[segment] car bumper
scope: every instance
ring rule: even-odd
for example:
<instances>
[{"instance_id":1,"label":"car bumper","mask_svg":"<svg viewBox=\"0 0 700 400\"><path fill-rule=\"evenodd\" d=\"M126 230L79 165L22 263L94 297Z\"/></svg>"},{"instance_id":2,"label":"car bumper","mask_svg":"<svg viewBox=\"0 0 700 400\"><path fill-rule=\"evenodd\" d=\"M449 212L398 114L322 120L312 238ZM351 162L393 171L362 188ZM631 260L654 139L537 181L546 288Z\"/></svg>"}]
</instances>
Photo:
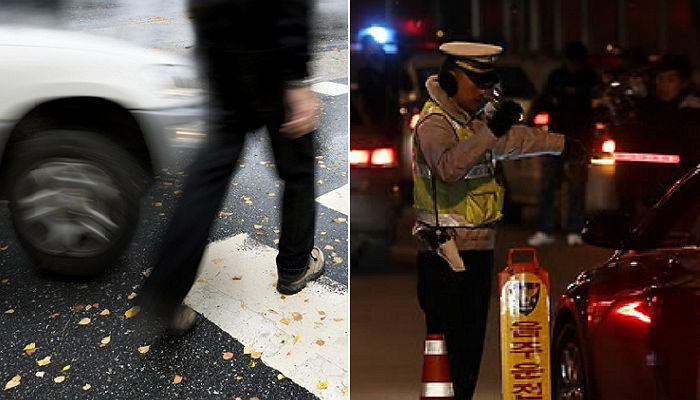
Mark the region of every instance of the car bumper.
<instances>
[{"instance_id":1,"label":"car bumper","mask_svg":"<svg viewBox=\"0 0 700 400\"><path fill-rule=\"evenodd\" d=\"M145 140L150 150L153 163L155 169L167 168L173 165L177 158L177 149L196 149L202 146L206 138L205 122L206 108L200 105L195 106L155 110L132 110L132 113L137 120L143 131Z\"/></svg>"}]
</instances>

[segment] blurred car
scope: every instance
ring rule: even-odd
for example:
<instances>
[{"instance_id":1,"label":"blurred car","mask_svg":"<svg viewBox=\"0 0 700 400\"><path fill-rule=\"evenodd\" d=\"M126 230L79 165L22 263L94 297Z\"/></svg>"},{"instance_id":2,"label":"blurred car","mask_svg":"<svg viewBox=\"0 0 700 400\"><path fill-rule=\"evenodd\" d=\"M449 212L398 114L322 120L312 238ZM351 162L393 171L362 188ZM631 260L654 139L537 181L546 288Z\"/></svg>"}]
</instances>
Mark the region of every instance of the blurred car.
<instances>
[{"instance_id":1,"label":"blurred car","mask_svg":"<svg viewBox=\"0 0 700 400\"><path fill-rule=\"evenodd\" d=\"M117 258L129 243L138 221L140 198L154 173L173 164L176 147L196 147L204 136L201 127L203 95L194 69L180 57L145 49L119 41L64 31L13 26L0 28L0 185L0 194L10 203L11 219L19 241L40 269L71 276L91 276L99 274Z\"/></svg>"},{"instance_id":2,"label":"blurred car","mask_svg":"<svg viewBox=\"0 0 700 400\"><path fill-rule=\"evenodd\" d=\"M694 400L698 398L700 331L700 200L700 165L675 184L640 223L633 222L625 215L617 213L600 214L589 218L583 232L584 240L590 244L616 250L613 256L602 265L582 272L567 288L559 300L553 330L552 363L553 399L595 399L599 400L638 399Z\"/></svg>"}]
</instances>

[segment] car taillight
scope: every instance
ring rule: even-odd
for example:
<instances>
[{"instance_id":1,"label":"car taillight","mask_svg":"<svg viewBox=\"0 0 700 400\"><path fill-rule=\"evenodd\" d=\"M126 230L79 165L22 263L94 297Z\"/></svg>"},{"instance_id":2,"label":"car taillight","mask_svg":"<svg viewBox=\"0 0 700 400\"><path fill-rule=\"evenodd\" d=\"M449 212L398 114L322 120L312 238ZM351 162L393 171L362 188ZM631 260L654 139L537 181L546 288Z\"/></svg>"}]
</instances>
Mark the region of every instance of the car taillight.
<instances>
[{"instance_id":1,"label":"car taillight","mask_svg":"<svg viewBox=\"0 0 700 400\"><path fill-rule=\"evenodd\" d=\"M617 307L615 311L618 314L626 316L631 317L647 324L651 323L651 318L649 314L642 309L642 301L636 301Z\"/></svg>"},{"instance_id":2,"label":"car taillight","mask_svg":"<svg viewBox=\"0 0 700 400\"><path fill-rule=\"evenodd\" d=\"M614 140L608 139L603 142L602 147L602 151L605 153L614 153L616 148L616 144Z\"/></svg>"},{"instance_id":3,"label":"car taillight","mask_svg":"<svg viewBox=\"0 0 700 400\"><path fill-rule=\"evenodd\" d=\"M373 150L371 157L371 165L381 167L387 167L394 166L396 162L396 158L394 149L390 148L382 148Z\"/></svg>"},{"instance_id":4,"label":"car taillight","mask_svg":"<svg viewBox=\"0 0 700 400\"><path fill-rule=\"evenodd\" d=\"M678 155L663 154L645 153L634 153L618 152L614 152L613 156L616 161L639 162L651 163L670 164L680 164L680 156Z\"/></svg>"},{"instance_id":5,"label":"car taillight","mask_svg":"<svg viewBox=\"0 0 700 400\"><path fill-rule=\"evenodd\" d=\"M534 118L534 124L538 126L548 125L549 123L549 114L547 113L538 113Z\"/></svg>"},{"instance_id":6,"label":"car taillight","mask_svg":"<svg viewBox=\"0 0 700 400\"><path fill-rule=\"evenodd\" d=\"M413 130L415 129L420 118L420 114L416 113L411 116L409 124L410 129Z\"/></svg>"},{"instance_id":7,"label":"car taillight","mask_svg":"<svg viewBox=\"0 0 700 400\"><path fill-rule=\"evenodd\" d=\"M371 154L370 150L351 150L349 158L350 165L358 166L359 165L365 165L369 164Z\"/></svg>"}]
</instances>

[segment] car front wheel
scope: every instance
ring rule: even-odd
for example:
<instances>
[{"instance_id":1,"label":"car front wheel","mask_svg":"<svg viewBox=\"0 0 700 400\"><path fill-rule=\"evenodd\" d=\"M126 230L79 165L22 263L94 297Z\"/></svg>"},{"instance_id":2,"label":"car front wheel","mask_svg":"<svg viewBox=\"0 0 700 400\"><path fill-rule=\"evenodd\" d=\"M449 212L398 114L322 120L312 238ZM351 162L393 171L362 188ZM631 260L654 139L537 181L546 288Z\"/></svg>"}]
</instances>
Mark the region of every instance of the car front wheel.
<instances>
[{"instance_id":1,"label":"car front wheel","mask_svg":"<svg viewBox=\"0 0 700 400\"><path fill-rule=\"evenodd\" d=\"M575 326L572 324L568 324L560 330L555 342L552 375L554 400L585 400L590 399L586 386L586 381L585 372L582 355L583 353L576 334Z\"/></svg>"}]
</instances>

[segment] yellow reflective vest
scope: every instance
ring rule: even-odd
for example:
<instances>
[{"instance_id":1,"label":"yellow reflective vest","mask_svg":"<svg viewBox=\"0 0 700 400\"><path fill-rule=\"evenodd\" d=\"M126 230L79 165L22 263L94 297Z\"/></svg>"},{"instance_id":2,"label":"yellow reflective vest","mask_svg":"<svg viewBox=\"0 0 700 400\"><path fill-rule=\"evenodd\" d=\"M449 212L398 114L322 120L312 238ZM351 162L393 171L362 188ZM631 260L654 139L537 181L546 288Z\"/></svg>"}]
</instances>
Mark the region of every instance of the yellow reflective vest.
<instances>
[{"instance_id":1,"label":"yellow reflective vest","mask_svg":"<svg viewBox=\"0 0 700 400\"><path fill-rule=\"evenodd\" d=\"M430 169L426 163L420 148L418 135L414 132L413 145L413 160L414 206L419 212L419 218L430 225L435 225L435 203L433 199L433 193L437 196L437 209L441 226L453 226L476 227L483 226L494 222L502 217L504 190L495 178L491 151L487 152L483 155L478 163L468 170L463 178L455 182L445 182L439 179ZM433 101L429 101L424 104L417 127L430 115L437 114L444 116L450 123L456 136L460 140L464 140L473 135L473 131L452 118Z\"/></svg>"}]
</instances>

